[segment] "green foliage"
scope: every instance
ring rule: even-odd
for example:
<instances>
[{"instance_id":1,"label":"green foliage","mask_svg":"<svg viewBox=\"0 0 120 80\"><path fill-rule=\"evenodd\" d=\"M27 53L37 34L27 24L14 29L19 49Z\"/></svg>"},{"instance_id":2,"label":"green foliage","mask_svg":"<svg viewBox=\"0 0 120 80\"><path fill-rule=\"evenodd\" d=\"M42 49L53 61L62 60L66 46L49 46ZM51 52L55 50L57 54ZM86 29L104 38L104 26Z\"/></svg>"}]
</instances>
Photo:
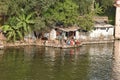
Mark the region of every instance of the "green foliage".
<instances>
[{"instance_id":1,"label":"green foliage","mask_svg":"<svg viewBox=\"0 0 120 80\"><path fill-rule=\"evenodd\" d=\"M5 15L7 14L8 8L8 4L7 6L4 2L0 2L0 14Z\"/></svg>"},{"instance_id":2,"label":"green foliage","mask_svg":"<svg viewBox=\"0 0 120 80\"><path fill-rule=\"evenodd\" d=\"M12 41L15 42L17 40L23 39L23 38L26 34L30 33L31 30L30 25L35 23L34 22L32 19L31 19L33 15L33 13L32 13L28 15L26 15L23 13L24 14L20 14L18 17L14 17L10 18L8 23L7 24L9 25L3 25L2 28L3 31L6 35L8 41Z\"/></svg>"},{"instance_id":3,"label":"green foliage","mask_svg":"<svg viewBox=\"0 0 120 80\"><path fill-rule=\"evenodd\" d=\"M97 15L103 13L103 9L102 8L99 4L100 3L95 3L94 11L91 11L95 14L93 15Z\"/></svg>"},{"instance_id":4,"label":"green foliage","mask_svg":"<svg viewBox=\"0 0 120 80\"><path fill-rule=\"evenodd\" d=\"M115 12L115 8L113 8L113 0L0 0L0 5L1 3L0 9L0 13L2 13L9 16L11 20L8 20L10 21L6 23L10 25L11 26L18 26L23 35L24 35L30 32L30 26L32 21L31 20L32 19L34 18L35 22L34 24L35 24L33 28L32 26L32 30L37 30L41 31L45 29L51 28L51 26L53 26L57 24L62 24L65 26L69 26L78 25L83 28L86 29L90 30L92 25L93 25L93 16L99 15L103 12L104 12L103 15L110 15L110 17L114 15L114 14L111 13L111 11ZM32 13L30 12L35 12L35 14L33 18L29 15L31 17L27 20L28 14ZM16 19L11 17L15 16L14 17L18 16L17 18L17 22ZM78 16L84 16L82 17L78 18L80 17ZM114 19L113 16L112 19ZM30 20L30 23L29 21Z\"/></svg>"},{"instance_id":5,"label":"green foliage","mask_svg":"<svg viewBox=\"0 0 120 80\"><path fill-rule=\"evenodd\" d=\"M7 20L9 21L5 24L9 24L7 25L3 25L2 28L3 32L7 35L4 36L6 36L8 41L11 41L15 42L15 40L23 39L22 38L23 36L22 35L20 31L19 32L19 28L20 27L16 26L17 22L16 17L11 17Z\"/></svg>"},{"instance_id":6,"label":"green foliage","mask_svg":"<svg viewBox=\"0 0 120 80\"><path fill-rule=\"evenodd\" d=\"M10 16L5 24L10 24L8 25L13 26L17 24L17 21L15 16L11 17Z\"/></svg>"},{"instance_id":7,"label":"green foliage","mask_svg":"<svg viewBox=\"0 0 120 80\"><path fill-rule=\"evenodd\" d=\"M85 14L78 19L79 25L83 30L90 31L92 28L93 30L94 23L94 19L93 21L94 17L95 16L102 13L102 8L98 5L100 4L96 3L93 11L92 9L88 14Z\"/></svg>"},{"instance_id":8,"label":"green foliage","mask_svg":"<svg viewBox=\"0 0 120 80\"><path fill-rule=\"evenodd\" d=\"M78 21L78 25L82 28L81 29L88 31L91 31L89 30L93 29L94 23L94 19L93 21L94 16L95 16L102 13L102 8L98 5L100 4L95 4L94 10L93 8L91 11L87 11L89 12L79 17L77 23Z\"/></svg>"},{"instance_id":9,"label":"green foliage","mask_svg":"<svg viewBox=\"0 0 120 80\"><path fill-rule=\"evenodd\" d=\"M20 32L18 27L15 26L3 25L2 28L3 31L6 35L8 41L13 41L14 42L19 39L22 39L23 36L22 36L21 32Z\"/></svg>"},{"instance_id":10,"label":"green foliage","mask_svg":"<svg viewBox=\"0 0 120 80\"><path fill-rule=\"evenodd\" d=\"M103 11L106 11L112 7L113 7L114 1L115 0L96 0L96 3L99 3L100 5L103 9Z\"/></svg>"},{"instance_id":11,"label":"green foliage","mask_svg":"<svg viewBox=\"0 0 120 80\"><path fill-rule=\"evenodd\" d=\"M80 26L82 30L90 31L93 27L94 23L93 18L93 14L89 13L91 14L87 14L83 16L82 16L78 19L79 23L79 27Z\"/></svg>"},{"instance_id":12,"label":"green foliage","mask_svg":"<svg viewBox=\"0 0 120 80\"><path fill-rule=\"evenodd\" d=\"M17 25L23 34L24 35L30 33L31 31L30 25L35 23L34 20L32 20L33 13L26 15L23 13L21 14L19 14L17 18L16 18L18 23L17 24Z\"/></svg>"},{"instance_id":13,"label":"green foliage","mask_svg":"<svg viewBox=\"0 0 120 80\"><path fill-rule=\"evenodd\" d=\"M76 20L79 15L78 11L78 7L76 3L75 3L71 0L63 0L65 1L58 2L54 5L52 5L45 13L44 11L44 16L48 23L49 24L59 23L63 23L64 25L65 26L72 25L76 24Z\"/></svg>"},{"instance_id":14,"label":"green foliage","mask_svg":"<svg viewBox=\"0 0 120 80\"><path fill-rule=\"evenodd\" d=\"M30 11L32 6L28 4L31 4L32 2L32 0L5 0L3 1L8 7L8 14L9 16L14 15L20 14L21 13L21 9L25 9L24 10L26 13Z\"/></svg>"},{"instance_id":15,"label":"green foliage","mask_svg":"<svg viewBox=\"0 0 120 80\"><path fill-rule=\"evenodd\" d=\"M39 17L36 17L35 20L34 30L37 31L39 30L40 31L46 27L45 23L43 18Z\"/></svg>"},{"instance_id":16,"label":"green foliage","mask_svg":"<svg viewBox=\"0 0 120 80\"><path fill-rule=\"evenodd\" d=\"M75 1L79 7L79 14L81 15L88 14L91 10L92 5L93 3L92 4L93 0L75 0Z\"/></svg>"},{"instance_id":17,"label":"green foliage","mask_svg":"<svg viewBox=\"0 0 120 80\"><path fill-rule=\"evenodd\" d=\"M108 16L109 18L109 22L113 24L115 23L115 10L116 10L113 4L114 4L115 0L95 0L97 4L98 3L101 5L99 6L103 8L102 9L103 13L100 15L104 16Z\"/></svg>"}]
</instances>

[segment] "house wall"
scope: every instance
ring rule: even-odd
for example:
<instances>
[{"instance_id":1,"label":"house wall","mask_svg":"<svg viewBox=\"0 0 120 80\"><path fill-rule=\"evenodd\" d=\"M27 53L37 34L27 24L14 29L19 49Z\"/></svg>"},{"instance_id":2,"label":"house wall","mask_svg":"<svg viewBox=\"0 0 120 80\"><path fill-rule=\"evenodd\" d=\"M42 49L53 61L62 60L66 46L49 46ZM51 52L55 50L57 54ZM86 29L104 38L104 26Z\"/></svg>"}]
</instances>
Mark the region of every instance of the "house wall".
<instances>
[{"instance_id":1,"label":"house wall","mask_svg":"<svg viewBox=\"0 0 120 80\"><path fill-rule=\"evenodd\" d=\"M98 27L93 30L89 32L83 32L75 31L75 35L73 37L72 35L69 39L72 37L75 39L80 40L84 40L82 41L87 40L113 40L114 38L114 27L102 27L98 28ZM57 36L57 32L53 29L50 33L50 40L54 40L59 38L57 37L61 37L60 36L64 39L66 40L67 38L66 34L68 33L64 32L61 32L63 33Z\"/></svg>"},{"instance_id":2,"label":"house wall","mask_svg":"<svg viewBox=\"0 0 120 80\"><path fill-rule=\"evenodd\" d=\"M50 40L55 40L56 38L56 33L55 29L52 29L50 33Z\"/></svg>"},{"instance_id":3,"label":"house wall","mask_svg":"<svg viewBox=\"0 0 120 80\"><path fill-rule=\"evenodd\" d=\"M104 28L100 29L102 28L98 28L89 32L81 32L80 35L80 40L110 40L114 38L113 33L114 35L114 28Z\"/></svg>"}]
</instances>

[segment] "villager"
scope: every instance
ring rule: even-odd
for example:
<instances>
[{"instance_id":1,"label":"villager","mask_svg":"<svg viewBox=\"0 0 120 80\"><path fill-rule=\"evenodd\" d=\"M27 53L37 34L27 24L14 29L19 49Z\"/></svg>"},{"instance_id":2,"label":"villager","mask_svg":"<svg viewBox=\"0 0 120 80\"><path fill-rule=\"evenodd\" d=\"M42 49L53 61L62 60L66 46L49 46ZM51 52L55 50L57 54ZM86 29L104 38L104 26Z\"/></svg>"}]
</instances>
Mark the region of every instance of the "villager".
<instances>
[{"instance_id":1,"label":"villager","mask_svg":"<svg viewBox=\"0 0 120 80\"><path fill-rule=\"evenodd\" d=\"M46 40L44 40L44 45L46 45Z\"/></svg>"},{"instance_id":2,"label":"villager","mask_svg":"<svg viewBox=\"0 0 120 80\"><path fill-rule=\"evenodd\" d=\"M70 45L70 40L67 40L66 44L67 42L67 45Z\"/></svg>"},{"instance_id":3,"label":"villager","mask_svg":"<svg viewBox=\"0 0 120 80\"><path fill-rule=\"evenodd\" d=\"M76 40L75 39L75 43L76 45L80 44L80 41Z\"/></svg>"},{"instance_id":4,"label":"villager","mask_svg":"<svg viewBox=\"0 0 120 80\"><path fill-rule=\"evenodd\" d=\"M59 35L58 38L60 42L61 45L62 43L62 36Z\"/></svg>"},{"instance_id":5,"label":"villager","mask_svg":"<svg viewBox=\"0 0 120 80\"><path fill-rule=\"evenodd\" d=\"M74 40L70 40L70 45L75 45L75 44Z\"/></svg>"}]
</instances>

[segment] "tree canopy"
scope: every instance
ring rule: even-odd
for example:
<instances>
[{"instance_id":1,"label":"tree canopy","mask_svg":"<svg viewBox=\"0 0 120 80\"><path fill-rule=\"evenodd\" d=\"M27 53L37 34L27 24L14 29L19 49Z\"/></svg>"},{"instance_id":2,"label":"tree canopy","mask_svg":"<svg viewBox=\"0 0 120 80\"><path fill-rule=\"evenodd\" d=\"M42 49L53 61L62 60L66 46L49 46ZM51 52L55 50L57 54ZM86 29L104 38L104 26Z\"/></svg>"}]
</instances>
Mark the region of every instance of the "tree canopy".
<instances>
[{"instance_id":1,"label":"tree canopy","mask_svg":"<svg viewBox=\"0 0 120 80\"><path fill-rule=\"evenodd\" d=\"M65 26L67 26L77 24L77 18L79 17L78 6L76 3L71 0L63 0L65 1L60 1L55 4L50 6L47 11L46 10L43 14L45 18L46 19L48 24L61 24Z\"/></svg>"},{"instance_id":2,"label":"tree canopy","mask_svg":"<svg viewBox=\"0 0 120 80\"><path fill-rule=\"evenodd\" d=\"M33 26L34 27L26 27L28 28L32 28L32 30L39 31L37 30L42 31L44 29L50 28L51 26L62 25L65 27L73 26L76 25L82 28L87 30L91 30L93 26L93 17L97 15L103 15L107 15L111 17L112 21L114 21L114 15L113 13L109 13L112 9L112 11L116 11L115 10L113 6L113 0L0 0L0 4L3 6L0 6L0 14L3 14L8 16L5 23L3 24L6 24L10 26L14 26L18 27L17 26L15 22L17 21L9 22L11 17L17 19L20 15L18 14L24 14L26 16L30 15L30 13L34 13L35 14L31 16L34 20L35 22ZM22 25L22 27L24 26L26 25ZM25 17L24 20L26 20ZM24 27L23 29L25 29ZM22 31L21 33L23 33ZM102 11L102 14L101 13ZM11 24L8 24L9 23Z\"/></svg>"}]
</instances>

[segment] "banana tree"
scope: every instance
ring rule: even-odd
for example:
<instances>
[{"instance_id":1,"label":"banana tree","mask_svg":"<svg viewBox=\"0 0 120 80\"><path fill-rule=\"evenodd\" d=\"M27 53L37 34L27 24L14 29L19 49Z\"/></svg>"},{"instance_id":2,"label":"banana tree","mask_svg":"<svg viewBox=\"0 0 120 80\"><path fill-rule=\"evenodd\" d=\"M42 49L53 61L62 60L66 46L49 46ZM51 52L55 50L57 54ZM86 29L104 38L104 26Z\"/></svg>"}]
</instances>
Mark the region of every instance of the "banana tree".
<instances>
[{"instance_id":1,"label":"banana tree","mask_svg":"<svg viewBox=\"0 0 120 80\"><path fill-rule=\"evenodd\" d=\"M22 39L23 37L20 31L19 32L19 28L15 26L5 25L3 25L2 28L3 31L6 35L8 41L13 41L14 42L19 39Z\"/></svg>"},{"instance_id":2,"label":"banana tree","mask_svg":"<svg viewBox=\"0 0 120 80\"><path fill-rule=\"evenodd\" d=\"M24 36L29 33L31 32L31 25L34 24L34 19L33 21L32 17L34 13L28 14L30 15L26 15L23 13L21 14L19 14L17 18L16 18L18 23L17 24L18 27L23 35Z\"/></svg>"}]
</instances>

